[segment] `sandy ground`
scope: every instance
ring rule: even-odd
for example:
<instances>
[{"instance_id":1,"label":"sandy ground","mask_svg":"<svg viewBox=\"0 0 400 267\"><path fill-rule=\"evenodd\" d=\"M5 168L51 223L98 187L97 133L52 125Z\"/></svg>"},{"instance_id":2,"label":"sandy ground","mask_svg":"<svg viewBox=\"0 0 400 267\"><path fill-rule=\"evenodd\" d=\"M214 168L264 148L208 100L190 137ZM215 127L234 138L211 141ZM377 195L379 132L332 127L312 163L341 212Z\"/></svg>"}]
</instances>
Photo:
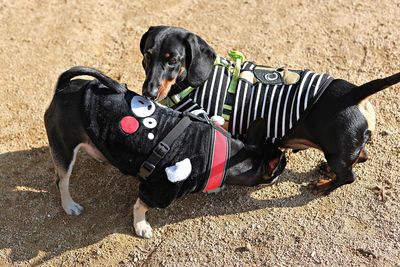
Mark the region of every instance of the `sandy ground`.
<instances>
[{"instance_id":1,"label":"sandy ground","mask_svg":"<svg viewBox=\"0 0 400 267\"><path fill-rule=\"evenodd\" d=\"M51 98L55 81L61 71L73 65L86 65L99 68L139 92L144 78L140 62L139 39L149 26L163 24L181 26L199 34L212 45L219 54L224 55L231 49L238 49L257 63L323 71L359 84L400 71L400 4L399 0L329 1L235 1L175 0L155 1L102 1L86 0L12 1L0 0L0 260L0 266L44 265L49 266L337 266L400 266L400 172L398 167L400 162L400 86L395 86L371 98L377 112L377 130L373 144L369 145L370 161L355 168L359 179L353 184L338 189L328 197L316 198L307 188L307 183L320 178L315 167L322 158L321 154L312 150L289 155L289 163L279 183L269 187L229 187L218 195L195 194L185 197L166 209L149 211L148 218L154 229L155 238L147 240L136 237L132 228L131 208L137 196L138 181L122 174L110 165L95 162L84 153L80 153L72 178L72 196L85 207L85 213L78 217L67 216L61 208L59 195L53 183L53 171L43 124L43 114ZM385 197L373 189L377 186L384 189Z\"/></svg>"}]
</instances>

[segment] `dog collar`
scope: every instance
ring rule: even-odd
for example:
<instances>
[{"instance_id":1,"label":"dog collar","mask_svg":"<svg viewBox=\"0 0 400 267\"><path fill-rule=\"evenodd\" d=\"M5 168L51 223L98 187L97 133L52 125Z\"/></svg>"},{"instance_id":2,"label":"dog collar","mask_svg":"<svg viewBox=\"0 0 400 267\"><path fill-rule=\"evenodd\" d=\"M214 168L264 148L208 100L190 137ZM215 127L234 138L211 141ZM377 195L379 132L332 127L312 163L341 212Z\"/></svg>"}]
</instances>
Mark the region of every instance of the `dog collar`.
<instances>
[{"instance_id":1,"label":"dog collar","mask_svg":"<svg viewBox=\"0 0 400 267\"><path fill-rule=\"evenodd\" d=\"M211 151L212 155L209 161L209 175L206 180L205 185L202 191L205 192L209 192L209 193L218 191L223 185L225 179L227 166L228 166L228 162L230 150L229 143L227 136L222 131L226 132L221 129L217 129L213 127L213 142L211 142Z\"/></svg>"},{"instance_id":2,"label":"dog collar","mask_svg":"<svg viewBox=\"0 0 400 267\"><path fill-rule=\"evenodd\" d=\"M164 139L157 144L148 158L144 161L140 167L139 171L138 176L145 180L151 175L159 162L166 156L175 140L180 136L191 123L191 119L187 116L184 116L178 123L167 135Z\"/></svg>"},{"instance_id":3,"label":"dog collar","mask_svg":"<svg viewBox=\"0 0 400 267\"><path fill-rule=\"evenodd\" d=\"M245 59L244 55L240 52L231 50L228 54L229 56L235 63L234 65L224 58L217 55L214 61L214 66L222 66L228 69L232 74L233 78L228 88L228 92L234 93L236 89L238 78L239 80L240 68L242 63ZM194 90L197 88L191 87L187 81L184 80L176 84L181 90L179 93L170 96L165 98L160 103L168 107L172 107L177 104Z\"/></svg>"}]
</instances>

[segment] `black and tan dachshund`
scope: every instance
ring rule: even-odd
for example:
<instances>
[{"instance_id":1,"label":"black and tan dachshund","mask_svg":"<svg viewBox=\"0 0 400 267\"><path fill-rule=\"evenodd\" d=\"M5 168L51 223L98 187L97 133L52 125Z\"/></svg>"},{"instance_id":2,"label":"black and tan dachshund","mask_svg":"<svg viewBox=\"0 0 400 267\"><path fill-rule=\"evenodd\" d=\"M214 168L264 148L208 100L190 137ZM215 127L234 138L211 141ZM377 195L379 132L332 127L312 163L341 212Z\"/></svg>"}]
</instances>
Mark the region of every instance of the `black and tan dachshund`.
<instances>
[{"instance_id":1,"label":"black and tan dachshund","mask_svg":"<svg viewBox=\"0 0 400 267\"><path fill-rule=\"evenodd\" d=\"M181 113L159 105L129 90L123 85L95 69L77 66L63 72L59 77L51 104L46 111L44 119L51 154L54 164L57 183L60 191L62 207L68 215L78 215L83 211L82 207L72 199L69 190L69 181L78 151L82 148L91 156L100 161L108 161L123 172L140 177L139 195L133 210L135 231L140 236L148 238L152 236L152 230L145 217L145 213L151 208L165 208L174 200L184 195L201 191L206 192L217 192L226 184L253 186L267 182L280 174L284 169L286 162L283 154L278 150L268 146L264 139L263 122L254 122L249 131L249 144L230 138L224 131L205 118L200 118L189 113ZM92 80L72 79L82 74L97 78Z\"/></svg>"},{"instance_id":2,"label":"black and tan dachshund","mask_svg":"<svg viewBox=\"0 0 400 267\"><path fill-rule=\"evenodd\" d=\"M367 160L368 158L365 146L370 140L376 124L375 113L372 104L368 101L368 97L400 81L400 73L381 79L374 80L359 86L340 79L332 79L317 101L303 119L289 133L276 143L279 147L301 150L313 147L323 152L327 162L324 166L329 175L329 179L322 179L314 184L314 190L316 194L324 195L345 184L355 182L355 175L353 171L353 165ZM151 27L142 37L140 45L146 77L143 87L143 96L160 101L166 97L180 92L188 86L196 88L202 86L212 73L217 56L213 49L200 37L182 28L163 26Z\"/></svg>"}]
</instances>

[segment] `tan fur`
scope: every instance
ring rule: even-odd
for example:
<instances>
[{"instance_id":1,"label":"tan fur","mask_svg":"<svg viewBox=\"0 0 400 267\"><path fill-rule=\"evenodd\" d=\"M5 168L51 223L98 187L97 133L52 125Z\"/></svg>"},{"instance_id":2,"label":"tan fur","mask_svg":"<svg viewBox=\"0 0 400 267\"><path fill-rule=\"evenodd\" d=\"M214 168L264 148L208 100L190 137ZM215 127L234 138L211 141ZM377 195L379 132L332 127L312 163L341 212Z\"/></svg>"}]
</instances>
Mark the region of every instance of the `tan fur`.
<instances>
[{"instance_id":1,"label":"tan fur","mask_svg":"<svg viewBox=\"0 0 400 267\"><path fill-rule=\"evenodd\" d=\"M177 77L173 78L175 79L169 80L163 80L161 83L161 85L158 92L157 101L160 101L164 99L168 94L171 88L176 82ZM185 67L181 67L179 71L178 76L180 75L185 71ZM166 54L168 54L167 52Z\"/></svg>"},{"instance_id":2,"label":"tan fur","mask_svg":"<svg viewBox=\"0 0 400 267\"><path fill-rule=\"evenodd\" d=\"M367 121L368 125L368 130L372 131L370 132L373 133L374 133L376 125L376 116L375 111L373 105L367 100L369 99L364 99L357 105L360 111L363 115Z\"/></svg>"},{"instance_id":3,"label":"tan fur","mask_svg":"<svg viewBox=\"0 0 400 267\"><path fill-rule=\"evenodd\" d=\"M168 94L171 88L171 86L175 84L176 82L176 78L172 80L164 80L161 82L161 86L160 86L157 98L157 101L159 101L165 98Z\"/></svg>"},{"instance_id":4,"label":"tan fur","mask_svg":"<svg viewBox=\"0 0 400 267\"><path fill-rule=\"evenodd\" d=\"M142 201L141 201L139 197L133 207L133 215L134 225L135 231L138 236L148 238L152 237L152 229L150 225L146 220L145 214L149 209L149 207Z\"/></svg>"}]
</instances>

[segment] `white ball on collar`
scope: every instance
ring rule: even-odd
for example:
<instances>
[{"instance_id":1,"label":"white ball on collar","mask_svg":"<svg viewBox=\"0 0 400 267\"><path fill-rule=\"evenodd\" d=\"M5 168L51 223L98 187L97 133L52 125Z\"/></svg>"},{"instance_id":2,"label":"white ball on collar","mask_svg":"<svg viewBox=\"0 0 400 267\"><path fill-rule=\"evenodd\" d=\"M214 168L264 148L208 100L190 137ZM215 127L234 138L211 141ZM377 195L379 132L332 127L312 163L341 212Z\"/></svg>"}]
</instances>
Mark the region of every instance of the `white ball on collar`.
<instances>
[{"instance_id":1,"label":"white ball on collar","mask_svg":"<svg viewBox=\"0 0 400 267\"><path fill-rule=\"evenodd\" d=\"M216 125L223 126L225 122L225 120L222 116L216 115L215 115L210 118Z\"/></svg>"}]
</instances>

